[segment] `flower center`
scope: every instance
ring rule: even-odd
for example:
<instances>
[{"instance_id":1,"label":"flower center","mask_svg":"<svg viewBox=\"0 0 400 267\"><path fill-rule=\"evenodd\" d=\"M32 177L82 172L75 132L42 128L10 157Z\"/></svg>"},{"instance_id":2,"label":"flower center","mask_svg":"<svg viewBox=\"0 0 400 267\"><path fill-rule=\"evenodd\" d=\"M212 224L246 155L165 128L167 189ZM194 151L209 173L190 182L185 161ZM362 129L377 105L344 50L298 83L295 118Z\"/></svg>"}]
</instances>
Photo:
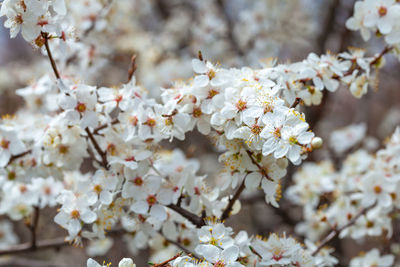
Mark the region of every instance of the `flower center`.
<instances>
[{"instance_id":1,"label":"flower center","mask_svg":"<svg viewBox=\"0 0 400 267\"><path fill-rule=\"evenodd\" d=\"M275 128L274 132L273 133L274 137L277 139L281 137L281 135L280 128Z\"/></svg>"},{"instance_id":2,"label":"flower center","mask_svg":"<svg viewBox=\"0 0 400 267\"><path fill-rule=\"evenodd\" d=\"M8 174L8 180L15 180L16 176L16 173L14 171L10 171Z\"/></svg>"},{"instance_id":3,"label":"flower center","mask_svg":"<svg viewBox=\"0 0 400 267\"><path fill-rule=\"evenodd\" d=\"M78 103L76 106L76 110L81 113L86 111L86 107L85 103Z\"/></svg>"},{"instance_id":4,"label":"flower center","mask_svg":"<svg viewBox=\"0 0 400 267\"><path fill-rule=\"evenodd\" d=\"M370 221L367 221L366 226L368 228L372 228L374 226L374 222Z\"/></svg>"},{"instance_id":5,"label":"flower center","mask_svg":"<svg viewBox=\"0 0 400 267\"><path fill-rule=\"evenodd\" d=\"M156 120L152 118L148 118L146 122L144 124L149 126L150 127L154 127L156 124Z\"/></svg>"},{"instance_id":6,"label":"flower center","mask_svg":"<svg viewBox=\"0 0 400 267\"><path fill-rule=\"evenodd\" d=\"M214 266L215 267L224 267L225 265L226 264L221 261L219 261L215 263Z\"/></svg>"},{"instance_id":7,"label":"flower center","mask_svg":"<svg viewBox=\"0 0 400 267\"><path fill-rule=\"evenodd\" d=\"M213 89L212 88L209 92L208 90L208 94L207 99L212 99L215 95L219 94L219 92Z\"/></svg>"},{"instance_id":8,"label":"flower center","mask_svg":"<svg viewBox=\"0 0 400 267\"><path fill-rule=\"evenodd\" d=\"M242 111L246 109L247 107L247 103L244 101L240 99L236 104L236 108L240 111Z\"/></svg>"},{"instance_id":9,"label":"flower center","mask_svg":"<svg viewBox=\"0 0 400 267\"><path fill-rule=\"evenodd\" d=\"M278 260L282 259L282 254L283 254L280 248L274 248L272 252L273 253L273 257L272 258L276 261L280 261Z\"/></svg>"},{"instance_id":10,"label":"flower center","mask_svg":"<svg viewBox=\"0 0 400 267\"><path fill-rule=\"evenodd\" d=\"M4 139L2 139L0 143L0 146L4 149L8 149L9 147L10 142L8 140Z\"/></svg>"},{"instance_id":11,"label":"flower center","mask_svg":"<svg viewBox=\"0 0 400 267\"><path fill-rule=\"evenodd\" d=\"M100 194L102 190L102 189L101 185L98 184L94 186L93 190L98 194Z\"/></svg>"},{"instance_id":12,"label":"flower center","mask_svg":"<svg viewBox=\"0 0 400 267\"><path fill-rule=\"evenodd\" d=\"M135 157L133 156L129 157L124 160L127 162L135 161Z\"/></svg>"},{"instance_id":13,"label":"flower center","mask_svg":"<svg viewBox=\"0 0 400 267\"><path fill-rule=\"evenodd\" d=\"M193 117L197 118L201 117L202 113L201 109L199 108L195 108L193 111Z\"/></svg>"},{"instance_id":14,"label":"flower center","mask_svg":"<svg viewBox=\"0 0 400 267\"><path fill-rule=\"evenodd\" d=\"M386 15L387 13L387 8L383 6L381 6L378 10L379 16L382 17Z\"/></svg>"},{"instance_id":15,"label":"flower center","mask_svg":"<svg viewBox=\"0 0 400 267\"><path fill-rule=\"evenodd\" d=\"M155 204L156 204L157 200L155 196L156 195L149 195L147 198L147 203L151 206Z\"/></svg>"},{"instance_id":16,"label":"flower center","mask_svg":"<svg viewBox=\"0 0 400 267\"><path fill-rule=\"evenodd\" d=\"M373 186L375 187L373 188L375 193L378 194L380 194L382 191L382 187L378 185L375 185L377 186Z\"/></svg>"},{"instance_id":17,"label":"flower center","mask_svg":"<svg viewBox=\"0 0 400 267\"><path fill-rule=\"evenodd\" d=\"M21 193L25 193L27 190L27 186L25 185L21 185L20 188L19 187Z\"/></svg>"},{"instance_id":18,"label":"flower center","mask_svg":"<svg viewBox=\"0 0 400 267\"><path fill-rule=\"evenodd\" d=\"M296 137L295 136L291 136L289 139L289 143L292 145L298 144L298 141Z\"/></svg>"},{"instance_id":19,"label":"flower center","mask_svg":"<svg viewBox=\"0 0 400 267\"><path fill-rule=\"evenodd\" d=\"M143 179L140 177L136 177L133 181L134 184L138 186L141 186L143 183Z\"/></svg>"},{"instance_id":20,"label":"flower center","mask_svg":"<svg viewBox=\"0 0 400 267\"><path fill-rule=\"evenodd\" d=\"M18 14L15 18L15 22L18 24L22 24L23 23L23 19L21 14Z\"/></svg>"},{"instance_id":21,"label":"flower center","mask_svg":"<svg viewBox=\"0 0 400 267\"><path fill-rule=\"evenodd\" d=\"M50 187L46 186L44 189L45 196L46 195L51 195L52 190L51 189Z\"/></svg>"},{"instance_id":22,"label":"flower center","mask_svg":"<svg viewBox=\"0 0 400 267\"><path fill-rule=\"evenodd\" d=\"M211 81L214 77L215 77L216 73L214 70L210 69L207 73L208 76Z\"/></svg>"},{"instance_id":23,"label":"flower center","mask_svg":"<svg viewBox=\"0 0 400 267\"><path fill-rule=\"evenodd\" d=\"M27 7L25 3L24 0L21 0L19 3L23 9L24 11L25 13L27 9Z\"/></svg>"},{"instance_id":24,"label":"flower center","mask_svg":"<svg viewBox=\"0 0 400 267\"><path fill-rule=\"evenodd\" d=\"M107 149L108 152L113 156L116 154L117 150L116 151L116 146L113 144L108 144Z\"/></svg>"},{"instance_id":25,"label":"flower center","mask_svg":"<svg viewBox=\"0 0 400 267\"><path fill-rule=\"evenodd\" d=\"M75 219L79 219L80 218L80 214L78 210L72 210L70 214L71 218Z\"/></svg>"},{"instance_id":26,"label":"flower center","mask_svg":"<svg viewBox=\"0 0 400 267\"><path fill-rule=\"evenodd\" d=\"M67 153L69 149L68 150L68 146L64 145L60 145L59 148L59 153L62 154L66 154Z\"/></svg>"},{"instance_id":27,"label":"flower center","mask_svg":"<svg viewBox=\"0 0 400 267\"><path fill-rule=\"evenodd\" d=\"M130 124L133 124L131 125L136 126L138 122L138 118L135 116L131 116L129 119Z\"/></svg>"},{"instance_id":28,"label":"flower center","mask_svg":"<svg viewBox=\"0 0 400 267\"><path fill-rule=\"evenodd\" d=\"M260 126L256 124L255 124L251 127L251 131L254 135L258 135L260 134L262 130Z\"/></svg>"},{"instance_id":29,"label":"flower center","mask_svg":"<svg viewBox=\"0 0 400 267\"><path fill-rule=\"evenodd\" d=\"M117 95L115 99L116 102L118 103L122 101L123 100L123 96L121 95Z\"/></svg>"},{"instance_id":30,"label":"flower center","mask_svg":"<svg viewBox=\"0 0 400 267\"><path fill-rule=\"evenodd\" d=\"M201 195L200 189L198 187L194 187L194 193L197 195Z\"/></svg>"},{"instance_id":31,"label":"flower center","mask_svg":"<svg viewBox=\"0 0 400 267\"><path fill-rule=\"evenodd\" d=\"M165 119L165 124L166 126L170 126L174 124L173 123L172 117L169 117Z\"/></svg>"},{"instance_id":32,"label":"flower center","mask_svg":"<svg viewBox=\"0 0 400 267\"><path fill-rule=\"evenodd\" d=\"M185 238L182 240L182 244L187 247L188 246L190 246L191 242L191 240L189 238Z\"/></svg>"}]
</instances>

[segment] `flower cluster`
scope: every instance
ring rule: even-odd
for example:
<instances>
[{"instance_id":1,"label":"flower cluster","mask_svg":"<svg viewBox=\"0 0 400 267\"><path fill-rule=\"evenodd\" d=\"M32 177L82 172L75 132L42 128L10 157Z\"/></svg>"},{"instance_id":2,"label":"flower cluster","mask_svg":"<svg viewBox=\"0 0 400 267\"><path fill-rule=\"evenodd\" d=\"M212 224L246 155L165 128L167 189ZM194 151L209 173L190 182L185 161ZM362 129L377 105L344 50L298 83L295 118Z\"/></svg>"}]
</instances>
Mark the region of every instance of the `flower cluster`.
<instances>
[{"instance_id":1,"label":"flower cluster","mask_svg":"<svg viewBox=\"0 0 400 267\"><path fill-rule=\"evenodd\" d=\"M384 235L389 238L393 234L392 221L392 214L398 205L399 171L400 128L397 129L384 149L379 150L375 155L370 154L363 149L358 150L347 157L340 170L335 171L332 163L328 161L317 163L307 163L294 177L295 183L287 192L288 196L295 202L304 206L304 221L297 225L297 231L311 240L316 241L332 228L341 229L339 236L342 238L350 236L354 239L361 239L367 236L379 236ZM371 252L371 256L364 259L354 260L355 262L372 260L380 255Z\"/></svg>"},{"instance_id":2,"label":"flower cluster","mask_svg":"<svg viewBox=\"0 0 400 267\"><path fill-rule=\"evenodd\" d=\"M66 15L66 8L64 0L45 0L41 1L37 0L6 0L2 2L0 13L0 16L7 16L4 26L10 29L10 35L13 39L21 31L23 37L27 42L36 43L38 46L42 41L42 32L55 34L57 36L62 36L59 23L63 16Z\"/></svg>"},{"instance_id":3,"label":"flower cluster","mask_svg":"<svg viewBox=\"0 0 400 267\"><path fill-rule=\"evenodd\" d=\"M223 221L241 210L239 197L242 192L251 195L262 188L262 198L277 209L282 195L282 179L286 175L289 164L300 165L313 150L321 146L322 140L313 133L301 106L319 105L327 92L335 92L344 84L357 99L366 94L375 81L374 70L380 68L383 56L393 50L388 48L369 58L364 50L356 49L337 54L310 54L300 62L279 64L274 60L265 63L259 68L225 68L199 56L191 61L195 77L163 86L157 98L153 95L159 89L147 91L135 78L136 58L132 58L128 82L115 86L90 85L85 78L98 70L108 55L107 42L90 38L104 32L104 39L121 24L112 9L123 10L127 3L123 1L81 1L71 1L67 8L63 0L6 0L2 2L0 16L7 16L5 26L10 28L11 37L15 37L21 28L23 38L46 51L56 78L45 72L38 81L16 91L28 104L13 116L4 116L0 122L0 215L6 215L13 220L26 220L34 236L32 248L37 249L35 227L40 209L58 206L54 222L67 231L67 241L82 245L82 239L91 240L87 252L92 255L106 254L114 242L107 234L114 231L123 232L123 239L132 253L150 246L153 250L152 261L164 262L170 256L168 264L179 267L208 266L220 267L261 266L334 266L338 261L322 240L322 235L331 229L341 237L360 239L367 236L392 235L392 214L400 205L398 193L400 186L400 128L396 131L385 148L372 155L363 149L351 154L336 172L333 162L307 163L294 176L294 183L286 193L289 198L304 207L304 221L297 225L296 231L305 236L305 245L284 234L271 233L268 238L254 237L243 231L235 233L233 228L225 226ZM378 29L391 43L397 35L397 4L393 1L380 1L377 15L370 11L378 7L370 1L357 2L354 18L349 20L348 26L360 25L362 31ZM165 150L166 143L187 140L195 131L212 138L223 166L215 175L202 171L200 161L179 149ZM218 34L235 38L228 12L224 14L226 21L215 15L223 1L213 4L208 1L196 1L196 7L210 16L194 32L194 38L205 35L210 44ZM361 142L367 130L362 124L333 133L330 143L337 154L342 154ZM379 253L373 250L362 258L354 258L350 265L367 264L380 259ZM262 30L255 27L241 43L248 43ZM143 1L136 1L149 9L140 9L147 17L153 4ZM136 267L131 259L122 259L119 267ZM252 25L251 11L246 11L240 19ZM177 39L180 34L170 25L165 35L172 32ZM390 255L381 258L389 266L394 260ZM173 23L185 25L187 17L183 16ZM90 258L87 267L102 266ZM11 244L17 241L11 234L4 238ZM241 45L236 43L231 49L240 51ZM83 9L87 10L89 17L78 13ZM266 5L255 4L262 9ZM257 19L264 20L262 13ZM75 34L72 25L77 27Z\"/></svg>"},{"instance_id":4,"label":"flower cluster","mask_svg":"<svg viewBox=\"0 0 400 267\"><path fill-rule=\"evenodd\" d=\"M346 26L351 30L360 32L365 42L371 38L371 32L384 36L386 43L397 47L400 43L400 6L396 0L365 0L363 1L356 1L354 9L354 15L346 22Z\"/></svg>"}]
</instances>

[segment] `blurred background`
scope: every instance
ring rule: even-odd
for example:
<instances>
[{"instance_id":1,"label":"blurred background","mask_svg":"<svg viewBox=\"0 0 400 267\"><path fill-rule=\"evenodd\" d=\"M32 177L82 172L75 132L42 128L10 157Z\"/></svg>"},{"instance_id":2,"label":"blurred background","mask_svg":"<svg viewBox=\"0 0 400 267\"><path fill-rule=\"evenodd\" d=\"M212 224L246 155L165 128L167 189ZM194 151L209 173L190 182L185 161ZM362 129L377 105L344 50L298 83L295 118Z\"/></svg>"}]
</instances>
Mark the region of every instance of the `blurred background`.
<instances>
[{"instance_id":1,"label":"blurred background","mask_svg":"<svg viewBox=\"0 0 400 267\"><path fill-rule=\"evenodd\" d=\"M362 41L360 35L345 29L345 22L352 14L354 0L134 0L66 0L72 26L70 35L84 43L86 47L74 46L71 50L55 52L56 60L68 56L67 64L59 66L63 76L79 71L83 81L100 87L118 85L127 81L127 73L132 55L137 54L137 65L136 78L155 98L159 98L160 87L168 87L173 82L190 78L193 74L190 61L201 51L204 58L226 67L259 67L270 58L276 58L280 63L301 61L311 52L319 54L328 52L337 53L351 46L365 48L370 56L382 50L383 42L377 38L367 44ZM354 123L366 122L368 135L379 144L400 124L400 89L400 67L397 60L388 56L385 67L379 72L379 86L370 89L367 95L361 100L355 99L345 87L334 93L325 93L324 102L319 106L305 109L307 120L316 134L327 141L332 130ZM0 26L0 115L12 114L24 105L22 98L15 93L16 89L25 87L46 73L51 73L50 65L45 57L20 37L10 40L8 29ZM296 235L293 230L294 222L301 219L301 208L295 207L283 198L280 203L283 208L278 210L266 205L261 195L243 200L241 214L250 214L250 216L237 216L227 222L235 231L246 230L251 234L267 235L272 231ZM111 244L97 244L97 250L70 247L62 248L62 253L52 250L23 254L15 256L0 257L0 266L83 266L88 256L96 256L102 248ZM196 156L200 161L203 173L212 177L218 174L219 167L216 161L218 155L208 139L194 132L183 142L165 143L166 148L181 147L189 157ZM115 262L124 257L132 257L139 266L147 266L149 251L142 251L137 255L133 255L121 238L115 237L111 248L105 255L94 257L100 262ZM56 210L44 210L40 219L38 236L42 239L62 236L66 233L52 222ZM29 241L29 232L23 222L13 225L20 242ZM312 154L308 160L320 160L330 157L330 151L325 148ZM342 242L340 246L345 259L355 255L351 250L352 243ZM284 180L288 186L295 168L293 166Z\"/></svg>"}]
</instances>

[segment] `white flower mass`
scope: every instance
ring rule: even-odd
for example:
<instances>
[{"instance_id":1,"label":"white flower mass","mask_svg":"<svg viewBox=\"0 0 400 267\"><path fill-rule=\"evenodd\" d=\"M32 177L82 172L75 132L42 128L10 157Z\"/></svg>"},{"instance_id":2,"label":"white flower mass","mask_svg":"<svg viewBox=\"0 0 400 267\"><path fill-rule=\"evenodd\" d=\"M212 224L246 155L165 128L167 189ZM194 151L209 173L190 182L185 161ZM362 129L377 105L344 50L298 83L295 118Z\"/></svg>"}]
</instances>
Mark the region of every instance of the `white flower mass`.
<instances>
[{"instance_id":1,"label":"white flower mass","mask_svg":"<svg viewBox=\"0 0 400 267\"><path fill-rule=\"evenodd\" d=\"M129 8L136 8L141 17L149 17L153 1L124 1L3 0L0 13L12 39L20 35L49 61L35 67L46 71L34 75L31 84L16 91L26 104L13 115L3 117L0 122L0 214L12 221L25 221L35 238L29 249L36 250L43 244L36 240L35 229L40 210L51 208L58 210L53 220L56 225L65 229L63 239L77 245L85 245L89 256L105 255L114 245L113 232L122 232L122 238L132 255L138 255L140 250L150 247L154 261L150 266L196 267L307 266L392 266L400 261L388 247L378 246L351 259L341 259L335 251L334 238L349 238L358 242L378 236L388 242L400 234L394 229L400 207L400 128L375 152L367 151L362 145L367 133L367 124L354 124L332 132L328 145L334 153L333 160L314 161L314 152L322 146L322 140L304 108L321 105L328 94L335 94L342 87L359 101L377 84L377 73L384 64L384 57L389 53L400 59L400 2L393 0L364 0L354 2L354 12L345 24L349 31L358 31L366 42L374 35L382 36L382 52L369 56L367 51L353 47L339 53L311 53L304 59L297 62L279 63L275 60L263 60L257 51L265 42L264 26L274 28L267 23L268 4L259 1L241 13L239 26L234 27L229 9L223 15L214 9L225 1L188 1L187 5L195 5L201 12L197 28L192 32L193 46L185 49L194 50L197 44L206 45L210 48L192 59L184 55L188 65L172 59L162 65L153 63L168 55L162 49L179 50L187 25L192 18L183 11L158 15L169 17L160 36L147 36L138 24L124 22L122 16L129 16ZM302 209L302 218L293 223L294 233L272 232L266 236L257 236L225 222L230 217L241 216L243 203L252 196L261 196L263 202L275 209L281 209L280 201L283 197ZM123 50L123 45L134 46L136 51L144 51L140 59L132 58L129 78L107 87L96 74L106 65L107 58L117 57L116 46ZM168 149L182 141L188 142L192 133L205 136L216 148L220 170L215 178L205 174L202 158L195 152L189 155L178 148ZM207 55L222 54L227 44L217 38L223 35L231 39L238 35L242 37L230 48L243 55L245 45L255 42L247 60L238 61L229 55L225 57L234 68L207 59ZM0 222L0 253L5 254L20 240L12 230L12 224L6 220ZM119 262L119 267L135 267L134 260L128 255ZM123 37L130 27L138 32L136 43ZM86 262L88 267L110 266L90 258ZM245 64L255 58L263 64ZM159 42L159 51L148 44ZM193 78L177 80L189 73ZM181 1L170 1L177 5L186 5ZM115 35L120 35L121 41L114 41ZM175 245L171 250L164 242ZM89 171L82 170L89 163Z\"/></svg>"}]
</instances>

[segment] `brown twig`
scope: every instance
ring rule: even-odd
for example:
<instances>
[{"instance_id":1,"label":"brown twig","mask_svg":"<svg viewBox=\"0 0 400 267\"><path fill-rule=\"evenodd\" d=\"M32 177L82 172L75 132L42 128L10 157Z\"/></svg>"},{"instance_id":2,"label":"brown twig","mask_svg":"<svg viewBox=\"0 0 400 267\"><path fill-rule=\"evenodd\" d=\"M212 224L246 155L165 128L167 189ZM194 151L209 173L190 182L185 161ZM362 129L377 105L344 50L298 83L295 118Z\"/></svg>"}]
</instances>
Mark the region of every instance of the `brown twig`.
<instances>
[{"instance_id":1,"label":"brown twig","mask_svg":"<svg viewBox=\"0 0 400 267\"><path fill-rule=\"evenodd\" d=\"M36 245L33 249L31 242L28 242L16 245L11 246L6 249L0 250L0 255L7 255L23 253L32 251L41 250L45 249L58 248L69 245L65 240L64 238L58 238L54 239L44 240L38 241L37 240Z\"/></svg>"},{"instance_id":2,"label":"brown twig","mask_svg":"<svg viewBox=\"0 0 400 267\"><path fill-rule=\"evenodd\" d=\"M40 211L39 207L35 207L32 216L31 221L29 224L29 228L31 232L31 248L32 250L36 250L37 246L37 230L39 218Z\"/></svg>"},{"instance_id":3,"label":"brown twig","mask_svg":"<svg viewBox=\"0 0 400 267\"><path fill-rule=\"evenodd\" d=\"M137 68L136 59L136 54L134 54L131 59L130 67L128 71L128 82L131 81L132 78Z\"/></svg>"},{"instance_id":4,"label":"brown twig","mask_svg":"<svg viewBox=\"0 0 400 267\"><path fill-rule=\"evenodd\" d=\"M98 132L108 127L109 125L110 124L106 123L104 124L103 124L97 127L93 130L93 134L96 135L97 135L100 133ZM116 118L111 121L111 125L113 125L119 123L119 120Z\"/></svg>"},{"instance_id":5,"label":"brown twig","mask_svg":"<svg viewBox=\"0 0 400 267\"><path fill-rule=\"evenodd\" d=\"M49 59L53 70L57 79L60 79L60 75L58 71L57 67L51 52L48 41L49 39L49 34L45 32L42 32L42 38L43 36L45 43L44 41L45 46L48 56Z\"/></svg>"},{"instance_id":6,"label":"brown twig","mask_svg":"<svg viewBox=\"0 0 400 267\"><path fill-rule=\"evenodd\" d=\"M251 246L249 246L250 251L254 254L261 259L262 259L262 256Z\"/></svg>"},{"instance_id":7,"label":"brown twig","mask_svg":"<svg viewBox=\"0 0 400 267\"><path fill-rule=\"evenodd\" d=\"M85 130L95 149L100 156L102 160L102 166L106 169L108 170L109 169L106 152L102 151L98 143L91 132L89 128L85 128Z\"/></svg>"},{"instance_id":8,"label":"brown twig","mask_svg":"<svg viewBox=\"0 0 400 267\"><path fill-rule=\"evenodd\" d=\"M234 24L228 13L228 12L227 8L225 4L225 0L218 0L216 1L218 8L219 6L220 11L226 22L227 30L227 36L230 42L232 47L236 53L240 56L242 56L245 54L244 53L240 47L234 35L233 28L234 30Z\"/></svg>"},{"instance_id":9,"label":"brown twig","mask_svg":"<svg viewBox=\"0 0 400 267\"><path fill-rule=\"evenodd\" d=\"M202 226L206 225L205 221L200 217L193 213L185 209L174 204L171 204L167 206L167 207L173 210L187 219L194 224L197 228L201 228Z\"/></svg>"},{"instance_id":10,"label":"brown twig","mask_svg":"<svg viewBox=\"0 0 400 267\"><path fill-rule=\"evenodd\" d=\"M354 216L351 220L344 225L342 227L333 229L319 244L317 248L312 254L312 256L313 256L317 255L320 250L325 246L333 239L338 235L345 229L351 226L356 222L358 218L365 214L365 213L376 205L377 204L373 204L372 206L366 207L359 211L359 213Z\"/></svg>"},{"instance_id":11,"label":"brown twig","mask_svg":"<svg viewBox=\"0 0 400 267\"><path fill-rule=\"evenodd\" d=\"M296 108L299 103L300 105L300 103L302 99L299 97L297 97L294 102L290 107L291 108Z\"/></svg>"},{"instance_id":12,"label":"brown twig","mask_svg":"<svg viewBox=\"0 0 400 267\"><path fill-rule=\"evenodd\" d=\"M28 151L22 152L22 153L11 156L11 157L8 163L6 164L8 165L12 163L13 161L26 155L31 153L33 151L31 150L26 150Z\"/></svg>"},{"instance_id":13,"label":"brown twig","mask_svg":"<svg viewBox=\"0 0 400 267\"><path fill-rule=\"evenodd\" d=\"M382 57L393 49L393 47L387 46L378 54L378 55L374 57L373 61L370 62L370 66L372 66L378 63L382 58ZM358 65L354 68L351 68L348 72L344 73L343 76L347 76L352 75L354 71L359 70L359 71L363 69Z\"/></svg>"},{"instance_id":14,"label":"brown twig","mask_svg":"<svg viewBox=\"0 0 400 267\"><path fill-rule=\"evenodd\" d=\"M173 257L161 263L158 264L154 264L151 266L156 267L163 267L168 266L167 264L172 261L181 256L181 253L179 253L177 254Z\"/></svg>"},{"instance_id":15,"label":"brown twig","mask_svg":"<svg viewBox=\"0 0 400 267\"><path fill-rule=\"evenodd\" d=\"M246 174L241 184L236 192L232 198L230 199L228 204L222 214L220 219L223 221L227 219L230 215L231 212L233 208L233 206L236 201L245 188L245 180L248 174Z\"/></svg>"},{"instance_id":16,"label":"brown twig","mask_svg":"<svg viewBox=\"0 0 400 267\"><path fill-rule=\"evenodd\" d=\"M253 164L257 166L263 176L264 177L269 180L272 181L274 181L268 174L264 168L254 159L252 155L254 154L251 151L247 150L246 151Z\"/></svg>"}]
</instances>

